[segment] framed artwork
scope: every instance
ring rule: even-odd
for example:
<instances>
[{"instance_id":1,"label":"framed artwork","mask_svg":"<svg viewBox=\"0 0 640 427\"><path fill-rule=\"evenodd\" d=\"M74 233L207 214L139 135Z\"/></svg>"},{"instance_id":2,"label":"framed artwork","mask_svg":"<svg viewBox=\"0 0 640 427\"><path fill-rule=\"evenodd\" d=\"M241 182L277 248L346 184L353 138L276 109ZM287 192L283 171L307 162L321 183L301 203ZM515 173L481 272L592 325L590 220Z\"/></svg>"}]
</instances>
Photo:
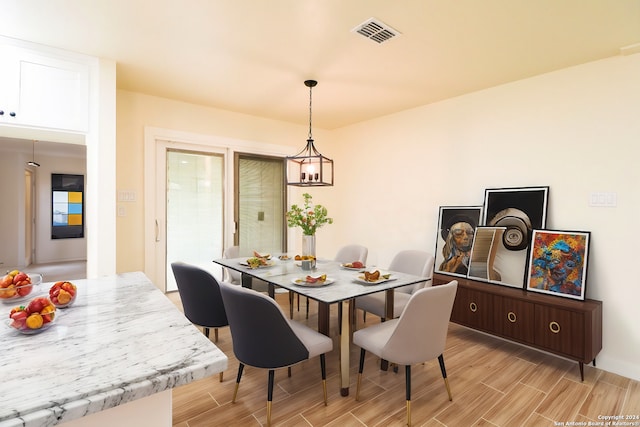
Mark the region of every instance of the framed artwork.
<instances>
[{"instance_id":1,"label":"framed artwork","mask_svg":"<svg viewBox=\"0 0 640 427\"><path fill-rule=\"evenodd\" d=\"M482 226L505 227L497 252L496 261L496 269L500 271L502 284L524 288L527 274L527 256L531 241L533 229L542 229L546 227L546 219L549 187L522 187L518 188L506 188L486 189L485 193Z\"/></svg>"},{"instance_id":2,"label":"framed artwork","mask_svg":"<svg viewBox=\"0 0 640 427\"><path fill-rule=\"evenodd\" d=\"M581 300L585 300L585 293L590 232L574 231L534 230L529 262L529 272L526 290Z\"/></svg>"},{"instance_id":3,"label":"framed artwork","mask_svg":"<svg viewBox=\"0 0 640 427\"><path fill-rule=\"evenodd\" d=\"M52 174L51 177L52 199L52 218L51 239L80 238L84 238L84 175Z\"/></svg>"},{"instance_id":4,"label":"framed artwork","mask_svg":"<svg viewBox=\"0 0 640 427\"><path fill-rule=\"evenodd\" d=\"M517 274L507 274L512 266L508 259L510 253L501 242L507 227L479 226L476 231L470 257L468 277L472 279L511 287L522 288L524 280L524 270L521 276ZM511 280L512 276L516 279Z\"/></svg>"},{"instance_id":5,"label":"framed artwork","mask_svg":"<svg viewBox=\"0 0 640 427\"><path fill-rule=\"evenodd\" d=\"M435 255L435 272L457 276L467 277L468 272L470 251L473 244L475 230L478 225L481 218L482 206L441 206L439 209L439 215Z\"/></svg>"}]
</instances>

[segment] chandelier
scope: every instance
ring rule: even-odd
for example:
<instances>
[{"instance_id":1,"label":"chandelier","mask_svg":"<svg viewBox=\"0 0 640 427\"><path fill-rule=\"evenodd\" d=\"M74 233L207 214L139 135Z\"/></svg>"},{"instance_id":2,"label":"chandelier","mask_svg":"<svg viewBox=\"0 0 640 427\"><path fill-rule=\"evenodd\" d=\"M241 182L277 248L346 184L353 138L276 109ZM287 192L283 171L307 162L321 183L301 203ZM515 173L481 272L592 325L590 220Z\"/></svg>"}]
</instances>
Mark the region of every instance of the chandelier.
<instances>
[{"instance_id":1,"label":"chandelier","mask_svg":"<svg viewBox=\"0 0 640 427\"><path fill-rule=\"evenodd\" d=\"M313 80L307 80L303 83L309 88L309 130L307 144L299 153L294 156L289 156L285 158L285 162L287 185L303 187L324 186L333 186L333 160L322 155L315 147L312 135L312 88L317 85L317 81Z\"/></svg>"},{"instance_id":2,"label":"chandelier","mask_svg":"<svg viewBox=\"0 0 640 427\"><path fill-rule=\"evenodd\" d=\"M32 160L28 162L27 163L28 166L35 167L40 167L40 164L35 161L35 146L36 140L33 140L32 145Z\"/></svg>"}]
</instances>

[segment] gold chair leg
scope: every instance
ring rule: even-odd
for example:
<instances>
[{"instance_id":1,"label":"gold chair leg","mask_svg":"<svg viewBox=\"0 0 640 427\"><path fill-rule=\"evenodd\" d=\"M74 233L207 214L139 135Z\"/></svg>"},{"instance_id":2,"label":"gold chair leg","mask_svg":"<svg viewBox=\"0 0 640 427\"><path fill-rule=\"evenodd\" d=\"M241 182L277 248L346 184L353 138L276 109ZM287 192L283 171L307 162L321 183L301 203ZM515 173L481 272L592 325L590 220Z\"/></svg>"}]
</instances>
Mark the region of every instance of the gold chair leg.
<instances>
[{"instance_id":1,"label":"gold chair leg","mask_svg":"<svg viewBox=\"0 0 640 427\"><path fill-rule=\"evenodd\" d=\"M219 375L219 382L223 382L223 376L224 372L220 372Z\"/></svg>"},{"instance_id":2,"label":"gold chair leg","mask_svg":"<svg viewBox=\"0 0 640 427\"><path fill-rule=\"evenodd\" d=\"M269 401L267 403L267 426L271 427L271 413L272 403L273 402Z\"/></svg>"},{"instance_id":3,"label":"gold chair leg","mask_svg":"<svg viewBox=\"0 0 640 427\"><path fill-rule=\"evenodd\" d=\"M218 328L214 328L214 342L218 342L219 335L218 334Z\"/></svg>"},{"instance_id":4,"label":"gold chair leg","mask_svg":"<svg viewBox=\"0 0 640 427\"><path fill-rule=\"evenodd\" d=\"M449 378L444 378L444 380L448 395L449 399L449 401L452 401L452 395L449 384L448 379Z\"/></svg>"},{"instance_id":5,"label":"gold chair leg","mask_svg":"<svg viewBox=\"0 0 640 427\"><path fill-rule=\"evenodd\" d=\"M235 403L239 387L239 383L237 381L236 383L233 395L232 402L233 403Z\"/></svg>"},{"instance_id":6,"label":"gold chair leg","mask_svg":"<svg viewBox=\"0 0 640 427\"><path fill-rule=\"evenodd\" d=\"M355 400L358 401L359 401L359 396L361 381L362 374L360 372L357 377L357 384Z\"/></svg>"},{"instance_id":7,"label":"gold chair leg","mask_svg":"<svg viewBox=\"0 0 640 427\"><path fill-rule=\"evenodd\" d=\"M407 400L406 402L407 414L407 426L411 427L411 401Z\"/></svg>"},{"instance_id":8,"label":"gold chair leg","mask_svg":"<svg viewBox=\"0 0 640 427\"><path fill-rule=\"evenodd\" d=\"M323 389L324 403L326 407L328 404L327 391L326 380L324 379L322 381Z\"/></svg>"}]
</instances>

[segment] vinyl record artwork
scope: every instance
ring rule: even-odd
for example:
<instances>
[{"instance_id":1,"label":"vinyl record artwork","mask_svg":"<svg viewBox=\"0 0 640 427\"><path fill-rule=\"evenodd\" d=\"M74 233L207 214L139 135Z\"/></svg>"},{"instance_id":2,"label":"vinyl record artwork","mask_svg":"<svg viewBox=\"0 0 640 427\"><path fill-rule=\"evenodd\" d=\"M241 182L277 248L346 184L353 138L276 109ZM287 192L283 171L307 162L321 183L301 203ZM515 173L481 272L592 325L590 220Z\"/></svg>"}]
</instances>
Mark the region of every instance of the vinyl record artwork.
<instances>
[{"instance_id":1,"label":"vinyl record artwork","mask_svg":"<svg viewBox=\"0 0 640 427\"><path fill-rule=\"evenodd\" d=\"M439 220L436 240L435 261L435 272L457 276L466 277L468 272L470 251L473 244L475 230L481 219L482 206L441 206L439 210Z\"/></svg>"},{"instance_id":2,"label":"vinyl record artwork","mask_svg":"<svg viewBox=\"0 0 640 427\"><path fill-rule=\"evenodd\" d=\"M503 241L506 249L514 251L520 251L528 248L531 241L531 235L533 228L542 229L546 227L546 218L549 187L525 187L517 188L485 189L483 220L481 225L490 226L503 226L507 228L503 237Z\"/></svg>"},{"instance_id":3,"label":"vinyl record artwork","mask_svg":"<svg viewBox=\"0 0 640 427\"><path fill-rule=\"evenodd\" d=\"M505 230L499 243L498 254L496 258L496 269L501 270L501 283L524 288L527 274L527 262L528 248L530 247L533 229L540 229L546 227L547 204L549 187L524 187L520 188L508 188L486 189L485 194L482 226L505 227Z\"/></svg>"},{"instance_id":4,"label":"vinyl record artwork","mask_svg":"<svg viewBox=\"0 0 640 427\"><path fill-rule=\"evenodd\" d=\"M534 230L529 262L529 275L526 290L581 300L585 300L585 293L590 232L568 231Z\"/></svg>"}]
</instances>

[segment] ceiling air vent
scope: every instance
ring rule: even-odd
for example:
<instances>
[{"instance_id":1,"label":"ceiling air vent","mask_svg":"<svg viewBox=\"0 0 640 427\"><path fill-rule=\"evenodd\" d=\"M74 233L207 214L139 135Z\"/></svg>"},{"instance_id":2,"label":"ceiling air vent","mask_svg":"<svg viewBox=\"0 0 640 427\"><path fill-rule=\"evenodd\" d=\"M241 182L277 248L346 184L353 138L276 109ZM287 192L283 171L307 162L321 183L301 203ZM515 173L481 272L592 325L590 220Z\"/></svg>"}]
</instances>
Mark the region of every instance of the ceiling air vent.
<instances>
[{"instance_id":1,"label":"ceiling air vent","mask_svg":"<svg viewBox=\"0 0 640 427\"><path fill-rule=\"evenodd\" d=\"M367 38L380 44L396 36L402 34L385 24L371 17L370 19L359 25L355 28L352 31L362 35Z\"/></svg>"}]
</instances>

